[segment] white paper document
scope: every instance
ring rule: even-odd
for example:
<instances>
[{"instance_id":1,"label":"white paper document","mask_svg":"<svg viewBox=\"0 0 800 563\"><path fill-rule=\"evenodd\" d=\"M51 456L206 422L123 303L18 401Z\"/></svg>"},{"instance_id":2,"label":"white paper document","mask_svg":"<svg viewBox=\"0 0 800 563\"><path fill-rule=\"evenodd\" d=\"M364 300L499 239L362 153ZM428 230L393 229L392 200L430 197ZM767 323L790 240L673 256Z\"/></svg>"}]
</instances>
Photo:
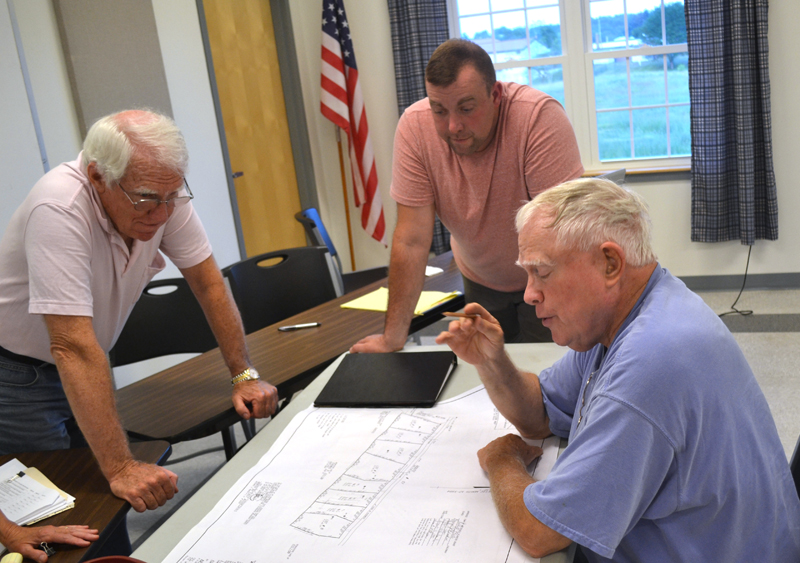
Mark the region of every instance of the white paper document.
<instances>
[{"instance_id":1,"label":"white paper document","mask_svg":"<svg viewBox=\"0 0 800 563\"><path fill-rule=\"evenodd\" d=\"M345 563L360 561L402 562L453 561L500 562L534 561L517 546L500 522L492 500L487 477L479 465L476 451L497 437L517 432L493 406L482 386L429 409L342 409L310 407L296 416L257 465L244 474L212 510L171 552L165 563L263 563L275 561ZM534 478L543 479L556 461L559 438L543 440L544 455L535 463Z\"/></svg>"},{"instance_id":2,"label":"white paper document","mask_svg":"<svg viewBox=\"0 0 800 563\"><path fill-rule=\"evenodd\" d=\"M29 469L15 458L0 467L0 509L9 520L19 525L27 525L66 509L72 507L75 499L64 492L63 496L59 490L41 483L37 477L40 473L34 469ZM26 473L34 473L33 477Z\"/></svg>"}]
</instances>

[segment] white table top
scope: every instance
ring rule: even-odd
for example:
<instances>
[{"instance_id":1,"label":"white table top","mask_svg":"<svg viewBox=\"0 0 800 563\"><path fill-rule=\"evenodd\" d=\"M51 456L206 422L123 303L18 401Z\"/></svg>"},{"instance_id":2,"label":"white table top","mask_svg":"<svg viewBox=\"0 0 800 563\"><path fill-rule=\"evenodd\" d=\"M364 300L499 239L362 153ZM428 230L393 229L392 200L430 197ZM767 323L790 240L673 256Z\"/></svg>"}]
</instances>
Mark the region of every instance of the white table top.
<instances>
[{"instance_id":1,"label":"white table top","mask_svg":"<svg viewBox=\"0 0 800 563\"><path fill-rule=\"evenodd\" d=\"M133 553L132 557L151 563L162 562L180 540L215 506L218 501L243 474L257 463L268 450L296 414L311 405L340 362L340 357L290 402L290 404L252 439ZM506 347L511 358L522 368L537 373L563 356L567 349L552 343L537 344L511 344ZM475 367L460 361L443 389L441 399L453 398L481 383ZM565 563L571 561L574 547L541 559L542 563ZM408 347L408 352L448 349L442 346Z\"/></svg>"}]
</instances>

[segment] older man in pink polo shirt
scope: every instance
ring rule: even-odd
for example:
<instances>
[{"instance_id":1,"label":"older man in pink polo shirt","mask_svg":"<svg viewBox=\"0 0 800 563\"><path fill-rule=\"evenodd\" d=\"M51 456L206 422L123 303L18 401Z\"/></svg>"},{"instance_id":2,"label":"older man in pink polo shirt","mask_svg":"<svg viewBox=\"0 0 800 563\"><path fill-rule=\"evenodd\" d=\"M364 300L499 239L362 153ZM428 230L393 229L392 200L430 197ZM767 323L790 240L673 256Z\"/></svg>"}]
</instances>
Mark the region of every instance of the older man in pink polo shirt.
<instances>
[{"instance_id":1,"label":"older man in pink polo shirt","mask_svg":"<svg viewBox=\"0 0 800 563\"><path fill-rule=\"evenodd\" d=\"M170 118L146 111L127 111L102 118L91 127L77 161L61 164L42 177L13 216L0 246L0 453L68 448L88 442L114 494L128 501L137 512L160 507L177 492L177 476L169 470L134 460L116 411L112 377L106 354L116 341L129 314L147 283L166 265L162 252L181 270L206 313L234 382L231 401L243 418L271 416L277 408L277 390L259 379L249 360L240 317L214 259L207 236L190 202L193 196L184 178L189 156L182 134Z\"/></svg>"},{"instance_id":2,"label":"older man in pink polo shirt","mask_svg":"<svg viewBox=\"0 0 800 563\"><path fill-rule=\"evenodd\" d=\"M388 305L384 333L365 338L351 348L352 352L389 352L403 347L424 279L424 271L432 239L435 214L451 233L452 252L464 279L466 300L480 302L501 324L508 342L550 341L550 333L536 317L534 308L524 303L525 273L517 264L517 238L514 228L515 211L537 194L564 181L579 177L583 171L575 134L561 105L554 98L527 86L497 81L490 56L479 46L466 40L452 39L437 47L426 68L427 97L406 109L398 124L394 145L392 196L397 202L397 222L391 250Z\"/></svg>"}]
</instances>

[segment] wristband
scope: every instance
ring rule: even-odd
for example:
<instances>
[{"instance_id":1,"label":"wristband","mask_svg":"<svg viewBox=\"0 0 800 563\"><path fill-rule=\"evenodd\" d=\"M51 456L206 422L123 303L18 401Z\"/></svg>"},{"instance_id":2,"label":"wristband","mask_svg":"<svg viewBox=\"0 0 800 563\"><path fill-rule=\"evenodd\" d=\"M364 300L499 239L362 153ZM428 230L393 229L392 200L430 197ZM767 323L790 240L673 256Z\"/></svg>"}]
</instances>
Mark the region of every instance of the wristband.
<instances>
[{"instance_id":1,"label":"wristband","mask_svg":"<svg viewBox=\"0 0 800 563\"><path fill-rule=\"evenodd\" d=\"M246 381L260 380L260 376L255 368L249 367L231 379L231 384L234 386L239 383Z\"/></svg>"}]
</instances>

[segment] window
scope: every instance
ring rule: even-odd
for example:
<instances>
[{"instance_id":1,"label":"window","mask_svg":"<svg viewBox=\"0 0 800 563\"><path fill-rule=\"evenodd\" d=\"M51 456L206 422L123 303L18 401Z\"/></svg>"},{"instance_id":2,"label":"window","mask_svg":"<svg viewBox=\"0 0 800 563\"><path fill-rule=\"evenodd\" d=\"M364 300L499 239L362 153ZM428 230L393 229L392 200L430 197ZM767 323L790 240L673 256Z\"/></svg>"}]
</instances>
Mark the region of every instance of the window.
<instances>
[{"instance_id":1,"label":"window","mask_svg":"<svg viewBox=\"0 0 800 563\"><path fill-rule=\"evenodd\" d=\"M563 104L575 128L585 168L596 170L625 167L631 169L689 165L690 147L688 65L683 0L450 0L451 35L471 40L482 46L493 59L499 80L528 84L553 96Z\"/></svg>"}]
</instances>

